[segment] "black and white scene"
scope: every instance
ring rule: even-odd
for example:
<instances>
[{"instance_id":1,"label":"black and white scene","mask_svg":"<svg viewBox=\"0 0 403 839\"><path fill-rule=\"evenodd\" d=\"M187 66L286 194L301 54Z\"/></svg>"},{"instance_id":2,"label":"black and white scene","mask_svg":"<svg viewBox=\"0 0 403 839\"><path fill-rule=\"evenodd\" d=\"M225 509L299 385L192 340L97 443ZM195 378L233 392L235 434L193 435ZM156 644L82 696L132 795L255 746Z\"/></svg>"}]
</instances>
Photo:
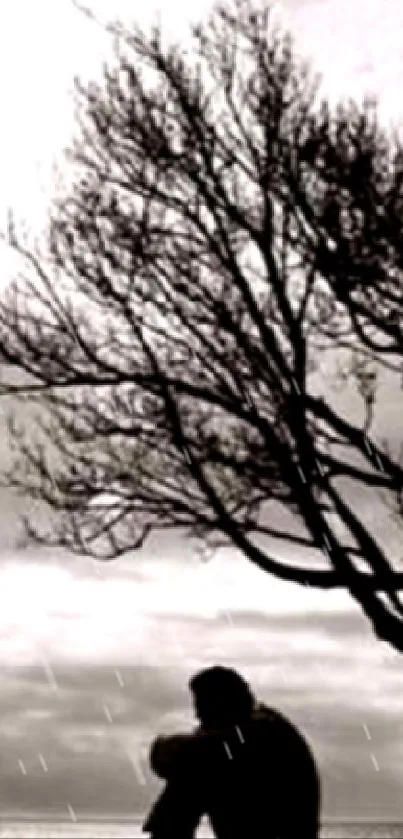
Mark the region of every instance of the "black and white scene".
<instances>
[{"instance_id":1,"label":"black and white scene","mask_svg":"<svg viewBox=\"0 0 403 839\"><path fill-rule=\"evenodd\" d=\"M398 0L192 0L14 0L0 5L0 79L2 114L0 176L0 839L141 839L398 839L403 837L403 52L403 4Z\"/></svg>"}]
</instances>

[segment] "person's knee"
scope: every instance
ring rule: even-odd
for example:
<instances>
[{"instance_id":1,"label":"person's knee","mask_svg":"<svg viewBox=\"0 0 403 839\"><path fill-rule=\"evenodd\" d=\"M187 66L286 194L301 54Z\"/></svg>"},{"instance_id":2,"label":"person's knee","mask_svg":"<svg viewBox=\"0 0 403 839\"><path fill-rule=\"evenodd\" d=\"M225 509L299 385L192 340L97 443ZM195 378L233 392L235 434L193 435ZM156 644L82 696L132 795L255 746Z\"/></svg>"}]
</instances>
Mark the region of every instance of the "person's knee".
<instances>
[{"instance_id":1,"label":"person's knee","mask_svg":"<svg viewBox=\"0 0 403 839\"><path fill-rule=\"evenodd\" d=\"M179 762L185 746L188 740L188 735L182 735L163 736L157 737L152 744L150 751L150 765L154 773L159 777L166 780L172 777L177 770Z\"/></svg>"}]
</instances>

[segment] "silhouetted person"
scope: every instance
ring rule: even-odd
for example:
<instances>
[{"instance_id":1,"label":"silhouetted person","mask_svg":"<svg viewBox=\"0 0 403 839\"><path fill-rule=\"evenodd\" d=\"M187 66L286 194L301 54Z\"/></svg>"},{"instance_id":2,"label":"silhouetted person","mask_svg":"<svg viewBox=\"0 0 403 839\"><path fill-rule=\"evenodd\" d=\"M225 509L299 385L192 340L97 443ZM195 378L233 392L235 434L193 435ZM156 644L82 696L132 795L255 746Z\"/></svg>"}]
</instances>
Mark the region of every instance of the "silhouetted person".
<instances>
[{"instance_id":1,"label":"silhouetted person","mask_svg":"<svg viewBox=\"0 0 403 839\"><path fill-rule=\"evenodd\" d=\"M191 839L203 814L208 814L215 836L221 839L318 839L320 824L320 782L314 758L308 744L292 723L281 714L257 701L243 678L234 670L222 667L213 667L197 673L190 681L195 710L201 725L191 734L157 738L152 745L150 759L153 771L167 782L165 789L155 804L142 829L156 839Z\"/></svg>"}]
</instances>

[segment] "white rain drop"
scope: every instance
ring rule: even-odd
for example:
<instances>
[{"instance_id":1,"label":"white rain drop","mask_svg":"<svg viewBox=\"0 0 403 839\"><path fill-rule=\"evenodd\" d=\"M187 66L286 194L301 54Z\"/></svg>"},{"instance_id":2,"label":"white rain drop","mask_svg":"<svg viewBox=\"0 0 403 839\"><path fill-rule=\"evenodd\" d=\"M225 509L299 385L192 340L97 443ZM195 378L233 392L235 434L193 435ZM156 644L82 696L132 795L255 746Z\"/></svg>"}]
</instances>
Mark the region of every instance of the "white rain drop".
<instances>
[{"instance_id":1,"label":"white rain drop","mask_svg":"<svg viewBox=\"0 0 403 839\"><path fill-rule=\"evenodd\" d=\"M45 760L42 754L40 752L39 754L39 760L41 764L43 771L46 772L48 771L48 768Z\"/></svg>"}]
</instances>

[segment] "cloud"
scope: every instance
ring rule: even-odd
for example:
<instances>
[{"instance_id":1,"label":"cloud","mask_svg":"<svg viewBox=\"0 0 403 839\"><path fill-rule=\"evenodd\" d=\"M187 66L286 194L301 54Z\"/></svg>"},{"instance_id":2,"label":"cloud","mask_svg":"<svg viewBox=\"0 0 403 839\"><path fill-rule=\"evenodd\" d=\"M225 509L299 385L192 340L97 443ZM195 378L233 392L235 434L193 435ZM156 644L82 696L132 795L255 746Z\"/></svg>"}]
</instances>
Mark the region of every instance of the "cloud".
<instances>
[{"instance_id":1,"label":"cloud","mask_svg":"<svg viewBox=\"0 0 403 839\"><path fill-rule=\"evenodd\" d=\"M400 658L375 640L366 621L346 596L318 597L318 593L280 584L227 554L200 569L174 558L174 551L168 559L143 557L141 562L111 565L103 568L103 578L94 575L91 563L57 562L14 554L1 568L0 657L2 664L0 767L1 806L9 810L16 806L59 811L69 803L78 811L91 812L96 805L102 813L145 811L159 787L147 769L147 747L156 732L186 730L193 723L187 681L195 670L219 662L238 668L249 679L261 699L283 710L305 733L313 747L323 773L325 813L368 813L367 788L375 809L397 813L397 788L403 781L400 743L402 675ZM49 774L42 770L39 754L49 763ZM18 760L22 760L28 775L22 776ZM371 755L375 754L379 770L374 765Z\"/></svg>"},{"instance_id":2,"label":"cloud","mask_svg":"<svg viewBox=\"0 0 403 839\"><path fill-rule=\"evenodd\" d=\"M2 676L0 747L0 805L3 811L18 810L66 814L69 803L78 815L144 814L160 787L150 773L147 763L148 745L157 732L187 729L192 720L184 673L186 665L174 668L138 665L122 668L119 680L113 667L61 666L54 669L59 689L51 690L40 667L4 668ZM346 705L344 693L332 686L326 695L325 683L319 688L318 679L294 680L290 671L288 690L269 669L253 680L254 667L246 660L236 664L245 675L250 675L259 696L285 712L305 732L319 762L323 781L325 814L338 815L388 812L397 815L402 778L401 749L399 742L400 718L387 712L386 707L372 707L365 694L356 695L356 701ZM307 672L307 659L301 662L301 672ZM21 773L21 760L26 774Z\"/></svg>"},{"instance_id":3,"label":"cloud","mask_svg":"<svg viewBox=\"0 0 403 839\"><path fill-rule=\"evenodd\" d=\"M275 646L286 654L299 646L332 651L335 642L328 635L309 629L304 618L299 631L285 631L284 616L302 615L318 612L326 625L326 615L334 613L353 614L357 609L343 592L321 593L293 585L280 583L231 553L202 566L189 559L155 558L148 564L147 555L122 567L119 563L97 568L101 576L94 573L94 563L64 561L52 562L50 554L41 557L35 551L31 555L10 553L0 567L0 663L19 665L48 661L52 663L112 663L116 666L133 662L159 663L162 647L166 666L176 665L183 655L192 660L200 654L223 654L236 646L240 652L250 649L259 633L266 631L266 652ZM235 617L244 611L262 616L262 626L249 625L240 627ZM362 621L363 632L369 632ZM203 639L199 637L203 625Z\"/></svg>"}]
</instances>

